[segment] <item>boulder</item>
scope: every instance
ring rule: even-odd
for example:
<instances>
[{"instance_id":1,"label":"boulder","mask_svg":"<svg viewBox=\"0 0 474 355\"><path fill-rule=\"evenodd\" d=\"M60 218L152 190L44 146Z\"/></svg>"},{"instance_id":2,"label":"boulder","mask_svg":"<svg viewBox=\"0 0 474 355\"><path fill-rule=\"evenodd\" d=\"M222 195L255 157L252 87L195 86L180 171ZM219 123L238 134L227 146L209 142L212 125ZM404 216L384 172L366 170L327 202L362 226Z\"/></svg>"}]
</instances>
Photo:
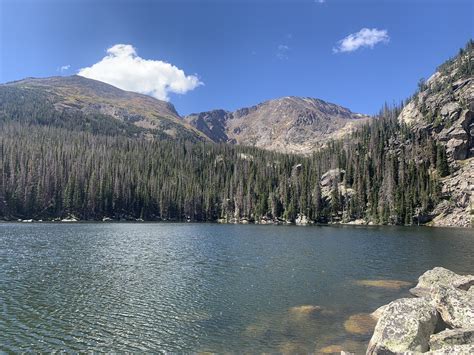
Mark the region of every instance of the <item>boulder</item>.
<instances>
[{"instance_id":1,"label":"boulder","mask_svg":"<svg viewBox=\"0 0 474 355\"><path fill-rule=\"evenodd\" d=\"M295 224L300 225L306 225L312 222L308 219L308 217L302 214L298 214L296 219L295 220Z\"/></svg>"},{"instance_id":2,"label":"boulder","mask_svg":"<svg viewBox=\"0 0 474 355\"><path fill-rule=\"evenodd\" d=\"M388 307L388 305L383 305L375 310L375 311L371 313L372 318L376 319L374 320L379 320L382 315L386 310Z\"/></svg>"},{"instance_id":3,"label":"boulder","mask_svg":"<svg viewBox=\"0 0 474 355\"><path fill-rule=\"evenodd\" d=\"M474 275L459 275L449 270L442 267L436 267L431 270L426 271L424 274L419 277L417 286L409 291L415 296L420 297L431 298L430 289L435 286L452 286L456 288L464 290L468 290L474 283Z\"/></svg>"},{"instance_id":4,"label":"boulder","mask_svg":"<svg viewBox=\"0 0 474 355\"><path fill-rule=\"evenodd\" d=\"M465 355L472 355L474 352L474 344L470 344L466 345L459 345L451 346L437 350L431 351L430 351L423 354L430 355L442 355L446 354Z\"/></svg>"},{"instance_id":5,"label":"boulder","mask_svg":"<svg viewBox=\"0 0 474 355\"><path fill-rule=\"evenodd\" d=\"M440 314L444 322L449 326L455 328L470 328L474 326L474 292L466 291L450 286L444 286L443 285L432 287L430 293L432 297L431 302L436 308Z\"/></svg>"},{"instance_id":6,"label":"boulder","mask_svg":"<svg viewBox=\"0 0 474 355\"><path fill-rule=\"evenodd\" d=\"M438 319L438 314L435 308L426 300L422 298L403 298L394 301L389 304L380 317L378 321L368 347L367 354L382 354L394 352L400 352L413 351L424 352L429 350L429 337L434 332Z\"/></svg>"},{"instance_id":7,"label":"boulder","mask_svg":"<svg viewBox=\"0 0 474 355\"><path fill-rule=\"evenodd\" d=\"M474 344L474 327L466 329L447 329L439 333L431 335L429 342L429 346L431 351L435 350L439 350L444 348L451 347L457 345L463 345Z\"/></svg>"}]
</instances>

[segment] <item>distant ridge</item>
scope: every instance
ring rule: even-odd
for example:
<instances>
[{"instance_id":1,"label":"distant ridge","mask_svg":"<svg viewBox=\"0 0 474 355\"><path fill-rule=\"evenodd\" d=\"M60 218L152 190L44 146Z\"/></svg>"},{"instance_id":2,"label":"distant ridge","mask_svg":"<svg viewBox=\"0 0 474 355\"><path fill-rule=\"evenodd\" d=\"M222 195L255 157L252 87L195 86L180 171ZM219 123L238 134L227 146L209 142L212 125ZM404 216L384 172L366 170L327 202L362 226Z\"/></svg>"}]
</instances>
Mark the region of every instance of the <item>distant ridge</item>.
<instances>
[{"instance_id":1,"label":"distant ridge","mask_svg":"<svg viewBox=\"0 0 474 355\"><path fill-rule=\"evenodd\" d=\"M263 102L252 107L242 108L232 112L221 110L214 110L185 116L185 120L202 132L213 141L252 146L287 153L309 153L324 146L329 140L342 137L351 132L357 127L371 120L370 116L354 113L346 108L314 98L289 96Z\"/></svg>"}]
</instances>

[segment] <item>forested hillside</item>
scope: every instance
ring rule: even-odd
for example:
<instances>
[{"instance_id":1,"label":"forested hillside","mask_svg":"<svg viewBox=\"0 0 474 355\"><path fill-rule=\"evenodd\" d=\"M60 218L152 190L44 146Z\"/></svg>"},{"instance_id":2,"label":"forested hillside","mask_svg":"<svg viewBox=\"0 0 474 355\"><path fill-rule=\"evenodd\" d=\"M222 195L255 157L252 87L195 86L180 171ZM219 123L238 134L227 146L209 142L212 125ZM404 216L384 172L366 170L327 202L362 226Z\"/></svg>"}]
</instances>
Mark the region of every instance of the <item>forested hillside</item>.
<instances>
[{"instance_id":1,"label":"forested hillside","mask_svg":"<svg viewBox=\"0 0 474 355\"><path fill-rule=\"evenodd\" d=\"M182 120L172 104L141 94L125 91L105 83L75 75L66 77L31 78L0 85L0 122L12 121L65 128L71 130L77 130L100 134L115 135L119 134L131 137L167 139L186 139L191 141L208 140L203 134Z\"/></svg>"},{"instance_id":2,"label":"forested hillside","mask_svg":"<svg viewBox=\"0 0 474 355\"><path fill-rule=\"evenodd\" d=\"M70 128L68 124L42 124L27 117L27 106L18 109L19 115L12 117L15 107L6 108L10 100L3 99L0 112L3 120L0 130L1 163L0 214L3 219L55 219L73 215L81 219L101 220L105 217L117 219L176 220L246 222L349 222L383 224L414 224L427 222L434 217L432 211L440 202L451 197L441 191L441 180L454 169L443 142L433 138L431 130L415 130L399 118L402 107L384 107L376 119L345 138L328 143L327 147L309 156L282 154L250 147L175 139L153 140L133 135L102 132L99 125L108 123L97 118L97 129ZM39 110L34 101L25 100L25 105L32 101L31 111ZM47 115L38 115L48 120L55 119ZM76 116L71 112L70 121L75 122ZM473 76L471 70L465 75Z\"/></svg>"},{"instance_id":3,"label":"forested hillside","mask_svg":"<svg viewBox=\"0 0 474 355\"><path fill-rule=\"evenodd\" d=\"M3 124L1 129L2 195L2 215L7 218L47 218L62 217L72 214L82 219L121 218L215 220L222 218L228 220L247 220L277 219L295 221L299 213L314 221L323 222L366 218L376 223L415 223L418 215L427 212L438 199L437 173L429 168L444 169L445 150L424 139L414 145L404 146L392 138L395 132L401 132L400 141L413 140L412 132L401 128L396 118L397 110L386 110L377 122L364 128L356 135L357 143L339 141L309 158L293 155L284 155L247 147L184 142L139 140L74 132L63 129L16 123ZM431 158L417 163L415 158L421 154ZM404 159L397 159L399 153Z\"/></svg>"}]
</instances>

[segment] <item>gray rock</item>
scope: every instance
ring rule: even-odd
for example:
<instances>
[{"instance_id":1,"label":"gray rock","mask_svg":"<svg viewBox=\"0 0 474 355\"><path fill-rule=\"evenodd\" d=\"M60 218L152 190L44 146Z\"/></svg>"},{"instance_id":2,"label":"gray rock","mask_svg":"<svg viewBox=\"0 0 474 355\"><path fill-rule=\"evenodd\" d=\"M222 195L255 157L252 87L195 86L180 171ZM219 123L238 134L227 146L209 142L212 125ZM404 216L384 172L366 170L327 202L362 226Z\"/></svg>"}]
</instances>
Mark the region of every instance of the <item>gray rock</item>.
<instances>
[{"instance_id":1,"label":"gray rock","mask_svg":"<svg viewBox=\"0 0 474 355\"><path fill-rule=\"evenodd\" d=\"M409 291L409 292L418 297L432 298L430 291L431 288L437 286L452 286L459 289L464 290L468 290L474 283L474 275L459 275L449 270L442 267L436 267L431 270L426 271L424 274L419 277L417 286Z\"/></svg>"},{"instance_id":2,"label":"gray rock","mask_svg":"<svg viewBox=\"0 0 474 355\"><path fill-rule=\"evenodd\" d=\"M463 345L474 344L474 327L467 329L448 329L436 334L431 335L429 345L431 351L435 350L439 350L447 347L451 347L457 345Z\"/></svg>"},{"instance_id":3,"label":"gray rock","mask_svg":"<svg viewBox=\"0 0 474 355\"><path fill-rule=\"evenodd\" d=\"M431 303L435 306L437 310L440 314L444 322L451 327L456 328L469 328L474 327L474 292L469 292L450 286L444 286L440 285L432 288L430 292L432 297Z\"/></svg>"},{"instance_id":4,"label":"gray rock","mask_svg":"<svg viewBox=\"0 0 474 355\"><path fill-rule=\"evenodd\" d=\"M218 110L189 115L183 119L202 132L214 142L225 142L233 144L248 145L280 152L308 154L324 146L333 139L338 139L346 136L355 129L372 120L369 116L354 113L345 108L313 98L287 97L266 101L252 107L242 108L232 112Z\"/></svg>"},{"instance_id":5,"label":"gray rock","mask_svg":"<svg viewBox=\"0 0 474 355\"><path fill-rule=\"evenodd\" d=\"M469 344L467 345L457 345L444 348L424 353L426 355L442 355L446 354L467 355L472 355L474 352L474 344Z\"/></svg>"},{"instance_id":6,"label":"gray rock","mask_svg":"<svg viewBox=\"0 0 474 355\"><path fill-rule=\"evenodd\" d=\"M367 354L382 354L412 351L424 352L429 350L429 337L434 332L438 319L438 314L435 308L426 300L422 298L404 298L391 302L383 312L376 326L367 350Z\"/></svg>"},{"instance_id":7,"label":"gray rock","mask_svg":"<svg viewBox=\"0 0 474 355\"><path fill-rule=\"evenodd\" d=\"M371 313L371 315L375 320L379 320L383 313L385 312L388 307L388 305L383 305L375 310L375 311Z\"/></svg>"}]
</instances>

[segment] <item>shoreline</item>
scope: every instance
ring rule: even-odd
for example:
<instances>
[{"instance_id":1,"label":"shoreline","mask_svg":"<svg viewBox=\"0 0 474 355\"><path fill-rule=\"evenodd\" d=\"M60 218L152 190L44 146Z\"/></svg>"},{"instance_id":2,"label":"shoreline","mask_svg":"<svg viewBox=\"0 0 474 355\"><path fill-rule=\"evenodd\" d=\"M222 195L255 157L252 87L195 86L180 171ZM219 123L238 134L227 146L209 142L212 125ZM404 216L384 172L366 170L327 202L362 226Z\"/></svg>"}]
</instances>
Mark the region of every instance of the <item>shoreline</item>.
<instances>
[{"instance_id":1,"label":"shoreline","mask_svg":"<svg viewBox=\"0 0 474 355\"><path fill-rule=\"evenodd\" d=\"M419 277L417 285L409 290L411 297L397 299L376 309L371 315L377 322L367 349L367 355L373 355L399 353L456 354L471 354L474 350L474 294L471 289L474 285L474 275L460 275L442 267L436 267L427 271Z\"/></svg>"},{"instance_id":2,"label":"shoreline","mask_svg":"<svg viewBox=\"0 0 474 355\"><path fill-rule=\"evenodd\" d=\"M262 223L247 221L249 222L230 222L208 221L184 220L163 220L159 219L153 220L127 219L108 219L104 220L94 219L89 220L55 219L44 220L26 219L0 219L0 223L23 224L94 224L178 224L204 224L227 225L247 225L270 226L311 227L332 227L336 226L341 227L404 227L433 228L460 229L464 230L474 228L474 227L456 226L440 226L428 224L412 225L375 224L363 224L347 222L319 223L314 222L310 223L281 222L279 223Z\"/></svg>"}]
</instances>

